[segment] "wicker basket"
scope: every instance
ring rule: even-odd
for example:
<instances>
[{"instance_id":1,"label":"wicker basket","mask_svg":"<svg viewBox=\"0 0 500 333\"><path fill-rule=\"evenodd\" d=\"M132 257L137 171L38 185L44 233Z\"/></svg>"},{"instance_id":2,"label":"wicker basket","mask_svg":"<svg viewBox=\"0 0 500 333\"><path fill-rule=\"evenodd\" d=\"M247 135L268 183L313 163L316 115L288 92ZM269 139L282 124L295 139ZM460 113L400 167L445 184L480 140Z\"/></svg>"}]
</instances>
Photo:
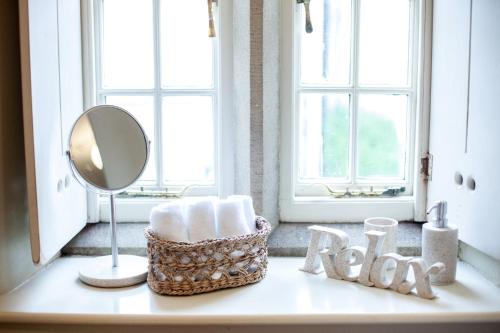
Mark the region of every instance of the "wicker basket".
<instances>
[{"instance_id":1,"label":"wicker basket","mask_svg":"<svg viewBox=\"0 0 500 333\"><path fill-rule=\"evenodd\" d=\"M267 271L267 238L271 229L270 224L263 217L257 217L256 222L257 231L252 234L235 237L207 240L194 243L173 242L160 239L156 236L150 227L146 228L145 235L147 239L148 273L147 281L151 289L160 294L173 295L189 295L245 285L257 282L264 278Z\"/></svg>"}]
</instances>

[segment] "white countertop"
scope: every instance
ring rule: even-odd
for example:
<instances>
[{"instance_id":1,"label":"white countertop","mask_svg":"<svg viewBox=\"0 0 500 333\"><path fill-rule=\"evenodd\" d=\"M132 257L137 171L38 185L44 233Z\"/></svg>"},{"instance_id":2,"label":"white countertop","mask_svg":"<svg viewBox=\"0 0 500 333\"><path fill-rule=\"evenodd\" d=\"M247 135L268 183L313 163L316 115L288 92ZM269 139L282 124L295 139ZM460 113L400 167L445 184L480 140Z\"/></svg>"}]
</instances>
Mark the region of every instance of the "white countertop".
<instances>
[{"instance_id":1,"label":"white countertop","mask_svg":"<svg viewBox=\"0 0 500 333\"><path fill-rule=\"evenodd\" d=\"M100 289L85 285L78 280L78 269L89 257L65 257L57 260L32 280L11 293L0 296L0 323L101 323L170 324L174 325L193 324L237 324L349 323L470 322L483 322L500 321L500 290L465 263L459 263L457 282L449 286L433 287L439 294L435 300L422 299L413 295L402 295L392 291L366 287L357 283L327 279L325 274L313 275L298 270L302 265L304 258L270 258L268 275L262 282L253 285L193 296L160 296L151 291L146 284L120 289Z\"/></svg>"}]
</instances>

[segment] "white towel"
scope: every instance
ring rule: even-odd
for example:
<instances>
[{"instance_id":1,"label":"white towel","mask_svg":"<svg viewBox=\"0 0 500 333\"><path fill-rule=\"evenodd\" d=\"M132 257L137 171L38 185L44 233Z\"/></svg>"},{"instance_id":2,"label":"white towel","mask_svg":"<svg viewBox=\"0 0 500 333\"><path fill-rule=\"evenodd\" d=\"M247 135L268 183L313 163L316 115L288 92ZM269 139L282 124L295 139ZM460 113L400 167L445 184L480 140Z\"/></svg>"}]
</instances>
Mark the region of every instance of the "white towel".
<instances>
[{"instance_id":1,"label":"white towel","mask_svg":"<svg viewBox=\"0 0 500 333\"><path fill-rule=\"evenodd\" d=\"M208 239L213 239L217 238L216 229L215 212L213 200L207 199L203 199L205 200L191 201L186 202L185 210L186 222L190 242L196 242Z\"/></svg>"},{"instance_id":2,"label":"white towel","mask_svg":"<svg viewBox=\"0 0 500 333\"><path fill-rule=\"evenodd\" d=\"M153 230L159 237L165 240L180 242L187 242L189 241L187 228L184 217L184 208L182 202L171 202L159 205L153 208L150 214L150 223Z\"/></svg>"},{"instance_id":3,"label":"white towel","mask_svg":"<svg viewBox=\"0 0 500 333\"><path fill-rule=\"evenodd\" d=\"M220 200L217 204L216 211L217 225L217 229L218 237L227 237L238 236L247 234L251 233L249 228L246 222L244 211L243 204L241 200L233 199L227 199L225 200Z\"/></svg>"},{"instance_id":4,"label":"white towel","mask_svg":"<svg viewBox=\"0 0 500 333\"><path fill-rule=\"evenodd\" d=\"M241 200L243 205L244 213L246 221L247 224L251 233L257 232L256 231L256 221L255 223L256 217L255 212L254 210L252 197L244 195L233 195L228 197L230 198L229 199Z\"/></svg>"}]
</instances>

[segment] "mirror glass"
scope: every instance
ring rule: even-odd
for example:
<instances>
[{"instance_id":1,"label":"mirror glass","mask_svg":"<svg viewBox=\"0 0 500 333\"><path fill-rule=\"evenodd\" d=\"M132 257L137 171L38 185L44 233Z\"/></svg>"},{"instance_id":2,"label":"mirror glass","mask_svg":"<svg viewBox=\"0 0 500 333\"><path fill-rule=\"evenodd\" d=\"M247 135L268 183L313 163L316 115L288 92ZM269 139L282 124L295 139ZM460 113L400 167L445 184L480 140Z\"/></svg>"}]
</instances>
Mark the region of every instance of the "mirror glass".
<instances>
[{"instance_id":1,"label":"mirror glass","mask_svg":"<svg viewBox=\"0 0 500 333\"><path fill-rule=\"evenodd\" d=\"M115 192L125 189L137 180L144 170L147 162L149 150L149 143L144 131L135 118L124 110L115 106L101 105L90 109L79 117L74 126L70 135L70 159L74 171L90 188L98 191Z\"/></svg>"}]
</instances>

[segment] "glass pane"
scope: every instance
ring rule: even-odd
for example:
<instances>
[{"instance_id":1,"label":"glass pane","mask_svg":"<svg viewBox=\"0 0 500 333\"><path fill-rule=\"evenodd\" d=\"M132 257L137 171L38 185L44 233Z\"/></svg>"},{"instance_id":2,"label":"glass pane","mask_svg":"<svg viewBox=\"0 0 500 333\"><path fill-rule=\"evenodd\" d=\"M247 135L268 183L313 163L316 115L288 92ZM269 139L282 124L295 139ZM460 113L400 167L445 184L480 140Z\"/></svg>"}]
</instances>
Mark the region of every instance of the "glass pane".
<instances>
[{"instance_id":1,"label":"glass pane","mask_svg":"<svg viewBox=\"0 0 500 333\"><path fill-rule=\"evenodd\" d=\"M214 183L214 121L212 96L169 96L163 98L162 115L162 125L164 173L165 182L172 184L186 183L191 184L201 184Z\"/></svg>"},{"instance_id":2,"label":"glass pane","mask_svg":"<svg viewBox=\"0 0 500 333\"><path fill-rule=\"evenodd\" d=\"M299 167L299 178L304 179L314 179L327 177L336 178L348 178L349 150L349 106L350 100L349 95L345 94L302 93L300 97L299 124L299 159L298 163Z\"/></svg>"},{"instance_id":3,"label":"glass pane","mask_svg":"<svg viewBox=\"0 0 500 333\"><path fill-rule=\"evenodd\" d=\"M351 0L316 0L311 2L310 7L313 32L309 34L305 32L305 22L303 6L300 6L302 15L299 23L300 39L300 53L301 83L308 85L318 84L319 85L348 85L350 80L351 29Z\"/></svg>"},{"instance_id":4,"label":"glass pane","mask_svg":"<svg viewBox=\"0 0 500 333\"><path fill-rule=\"evenodd\" d=\"M153 88L154 84L153 73L154 68L153 45L152 1L138 0L103 0L103 11L102 70L102 84L104 88Z\"/></svg>"},{"instance_id":5,"label":"glass pane","mask_svg":"<svg viewBox=\"0 0 500 333\"><path fill-rule=\"evenodd\" d=\"M156 163L154 125L154 101L152 96L105 96L105 104L115 105L120 107L131 113L139 122L145 131L148 138L151 142L150 150L150 154L147 166L141 177L136 183L136 185L156 185Z\"/></svg>"},{"instance_id":6,"label":"glass pane","mask_svg":"<svg viewBox=\"0 0 500 333\"><path fill-rule=\"evenodd\" d=\"M373 95L366 94L359 96L358 108L358 139L357 144L358 164L357 173L359 177L384 177L404 179L407 132L407 123L408 97L405 95Z\"/></svg>"},{"instance_id":7,"label":"glass pane","mask_svg":"<svg viewBox=\"0 0 500 333\"><path fill-rule=\"evenodd\" d=\"M161 0L161 75L163 87L196 87L209 88L213 86L213 48L214 38L208 38L208 25L207 0L180 1L176 0Z\"/></svg>"},{"instance_id":8,"label":"glass pane","mask_svg":"<svg viewBox=\"0 0 500 333\"><path fill-rule=\"evenodd\" d=\"M360 35L359 58L359 83L362 85L373 85L404 86L408 84L409 42L410 30L409 26L410 22L410 4L408 0L382 0L378 1L368 0L362 0L360 12Z\"/></svg>"}]
</instances>

